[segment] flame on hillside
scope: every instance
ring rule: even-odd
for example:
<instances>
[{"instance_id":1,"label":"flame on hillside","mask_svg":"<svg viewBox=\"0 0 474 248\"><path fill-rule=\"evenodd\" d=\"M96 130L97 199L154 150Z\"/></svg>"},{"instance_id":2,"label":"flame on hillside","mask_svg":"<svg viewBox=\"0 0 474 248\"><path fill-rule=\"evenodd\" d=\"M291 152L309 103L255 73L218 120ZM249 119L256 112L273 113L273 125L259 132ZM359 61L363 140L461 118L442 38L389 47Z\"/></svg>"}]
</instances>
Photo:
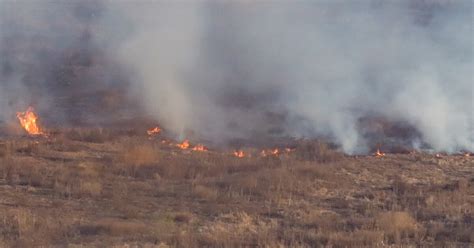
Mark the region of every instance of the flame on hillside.
<instances>
[{"instance_id":1,"label":"flame on hillside","mask_svg":"<svg viewBox=\"0 0 474 248\"><path fill-rule=\"evenodd\" d=\"M159 134L161 132L161 128L157 126L157 127L152 128L148 130L147 129L147 134L150 136L154 136Z\"/></svg>"},{"instance_id":2,"label":"flame on hillside","mask_svg":"<svg viewBox=\"0 0 474 248\"><path fill-rule=\"evenodd\" d=\"M377 149L377 150L374 154L375 157L381 157L385 156L385 153L381 152L380 149Z\"/></svg>"},{"instance_id":3,"label":"flame on hillside","mask_svg":"<svg viewBox=\"0 0 474 248\"><path fill-rule=\"evenodd\" d=\"M239 158L244 158L246 156L244 152L241 150L236 150L238 151L234 151L233 154L235 156Z\"/></svg>"},{"instance_id":4,"label":"flame on hillside","mask_svg":"<svg viewBox=\"0 0 474 248\"><path fill-rule=\"evenodd\" d=\"M198 144L192 148L193 151L197 151L202 152L208 151L207 147L205 147L205 146L201 144Z\"/></svg>"},{"instance_id":5,"label":"flame on hillside","mask_svg":"<svg viewBox=\"0 0 474 248\"><path fill-rule=\"evenodd\" d=\"M41 129L37 121L38 121L38 115L33 111L35 110L31 107L27 107L29 108L24 112L17 112L17 117L19 120L21 125L29 135L40 135L44 134Z\"/></svg>"},{"instance_id":6,"label":"flame on hillside","mask_svg":"<svg viewBox=\"0 0 474 248\"><path fill-rule=\"evenodd\" d=\"M277 148L274 149L262 150L260 154L261 156L265 157L271 155L278 156L280 154L280 150Z\"/></svg>"},{"instance_id":7,"label":"flame on hillside","mask_svg":"<svg viewBox=\"0 0 474 248\"><path fill-rule=\"evenodd\" d=\"M273 156L278 156L283 154L287 154L291 153L295 151L295 149L290 148L278 149L280 148L275 148L273 149L265 149L260 152L260 154L262 157Z\"/></svg>"},{"instance_id":8,"label":"flame on hillside","mask_svg":"<svg viewBox=\"0 0 474 248\"><path fill-rule=\"evenodd\" d=\"M185 150L189 148L190 146L189 140L184 140L182 143L175 145L179 148Z\"/></svg>"}]
</instances>

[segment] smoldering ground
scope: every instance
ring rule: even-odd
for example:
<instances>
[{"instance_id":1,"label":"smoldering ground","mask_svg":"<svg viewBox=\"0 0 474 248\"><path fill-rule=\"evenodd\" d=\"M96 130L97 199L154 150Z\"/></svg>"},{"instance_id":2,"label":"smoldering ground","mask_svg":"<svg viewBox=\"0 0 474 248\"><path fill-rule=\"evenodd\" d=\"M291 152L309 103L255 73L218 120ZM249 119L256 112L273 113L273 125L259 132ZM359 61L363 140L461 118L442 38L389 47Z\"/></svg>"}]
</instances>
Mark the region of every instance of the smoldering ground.
<instances>
[{"instance_id":1,"label":"smoldering ground","mask_svg":"<svg viewBox=\"0 0 474 248\"><path fill-rule=\"evenodd\" d=\"M104 113L116 111L121 111L118 101L122 101L120 106L124 106L128 103L119 96L127 87L127 79L124 68L109 58L104 49L95 42L100 17L105 9L103 4L93 1L0 1L0 98L1 104L0 119L7 121L11 120L16 111L23 111L30 105L40 112L43 120L49 124L67 124L88 123L98 121L104 121ZM114 96L121 99L114 100ZM114 116L107 114L107 118Z\"/></svg>"},{"instance_id":2,"label":"smoldering ground","mask_svg":"<svg viewBox=\"0 0 474 248\"><path fill-rule=\"evenodd\" d=\"M190 134L213 143L226 143L234 139L264 140L275 137L321 137L332 140L348 153L366 152L377 143L394 142L413 147L425 147L452 152L459 150L474 150L472 5L472 1L307 1L285 2L279 1L193 2L149 1L121 2L111 1L19 3L2 2L0 21L2 59L1 84L2 118L6 118L23 105L34 104L51 119L73 123L77 120L98 121L120 118L142 112L153 116L168 130L183 138Z\"/></svg>"}]
</instances>

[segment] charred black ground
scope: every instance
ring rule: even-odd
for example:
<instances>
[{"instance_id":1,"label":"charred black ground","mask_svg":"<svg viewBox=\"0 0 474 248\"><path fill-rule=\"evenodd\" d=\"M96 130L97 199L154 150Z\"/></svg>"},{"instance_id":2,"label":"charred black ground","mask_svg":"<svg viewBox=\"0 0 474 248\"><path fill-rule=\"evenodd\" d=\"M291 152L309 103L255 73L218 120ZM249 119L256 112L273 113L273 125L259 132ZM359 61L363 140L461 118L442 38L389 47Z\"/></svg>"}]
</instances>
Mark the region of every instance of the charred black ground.
<instances>
[{"instance_id":1,"label":"charred black ground","mask_svg":"<svg viewBox=\"0 0 474 248\"><path fill-rule=\"evenodd\" d=\"M272 146L286 139L321 139L334 143L346 152L354 154L369 153L379 147L393 152L415 149L431 149L453 153L473 149L472 86L470 82L472 59L472 46L466 45L471 37L464 37L470 26L462 21L473 15L470 1L402 1L396 4L378 2L319 4L310 2L288 3L209 3L202 4L168 3L131 4L102 1L74 1L62 2L48 1L39 3L3 1L0 10L0 122L7 125L15 121L15 113L33 105L45 127L111 127L136 120L150 119L165 128L177 139L195 138L203 142L220 146Z\"/></svg>"}]
</instances>

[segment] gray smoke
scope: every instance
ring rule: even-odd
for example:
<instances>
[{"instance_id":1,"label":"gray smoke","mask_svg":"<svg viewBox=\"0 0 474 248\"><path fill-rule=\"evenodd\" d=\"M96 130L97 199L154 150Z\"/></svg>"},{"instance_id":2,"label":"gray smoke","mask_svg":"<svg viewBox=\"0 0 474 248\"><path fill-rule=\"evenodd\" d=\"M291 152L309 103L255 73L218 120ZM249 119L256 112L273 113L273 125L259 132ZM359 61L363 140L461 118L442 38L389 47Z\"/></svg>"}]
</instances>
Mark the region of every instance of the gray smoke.
<instances>
[{"instance_id":1,"label":"gray smoke","mask_svg":"<svg viewBox=\"0 0 474 248\"><path fill-rule=\"evenodd\" d=\"M49 28L29 26L19 33L26 46L7 56L19 62L8 63L14 72L5 73L3 68L0 90L2 109L11 109L5 101L12 94L24 97L31 91L23 70L32 70L28 75L49 74L39 77L46 87L51 83L49 76L58 75L53 69L63 62L66 48L89 52L85 59L101 55L93 70L86 66L87 79L79 73L77 83L93 82L84 86L91 91L115 88L126 89L127 95L136 97L143 108L166 128L181 138L192 136L214 143L225 143L234 139L265 140L276 137L322 137L332 140L349 153L366 152L376 144L387 142L393 137L410 146L424 146L443 151L474 150L473 49L473 1L376 1L250 1L220 2L192 1L76 2L61 5L57 3L41 4L23 4L21 12L2 11L0 22L2 29L0 49L12 52L4 37L12 34L3 29L11 26L10 21L28 20L37 23L38 19L31 12L45 18L40 21ZM46 64L37 58L23 57L17 53L39 56L45 46L54 46ZM46 41L31 53L38 29ZM53 91L43 91L42 102L50 100ZM383 125L382 131L375 132L366 126ZM387 131L387 122L396 128ZM54 17L59 12L67 16ZM63 90L60 95L69 96Z\"/></svg>"},{"instance_id":2,"label":"gray smoke","mask_svg":"<svg viewBox=\"0 0 474 248\"><path fill-rule=\"evenodd\" d=\"M0 121L13 121L16 112L26 110L27 106L32 105L40 112L43 120L49 124L61 124L86 123L99 120L107 110L118 110L114 106L114 95L121 95L117 91L124 90L128 80L124 75L126 71L119 63L111 61L104 46L96 41L97 34L101 33L101 19L105 9L104 5L97 1L0 1ZM101 106L100 111L96 106Z\"/></svg>"}]
</instances>

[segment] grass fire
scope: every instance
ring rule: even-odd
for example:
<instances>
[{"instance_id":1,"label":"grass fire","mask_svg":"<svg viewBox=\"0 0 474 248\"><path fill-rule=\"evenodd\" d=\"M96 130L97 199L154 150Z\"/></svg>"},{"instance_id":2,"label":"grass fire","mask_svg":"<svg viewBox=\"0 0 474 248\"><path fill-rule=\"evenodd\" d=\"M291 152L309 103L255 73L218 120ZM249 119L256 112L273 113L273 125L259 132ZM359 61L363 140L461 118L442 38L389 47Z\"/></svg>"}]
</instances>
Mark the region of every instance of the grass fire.
<instances>
[{"instance_id":1,"label":"grass fire","mask_svg":"<svg viewBox=\"0 0 474 248\"><path fill-rule=\"evenodd\" d=\"M28 107L28 109L24 112L19 112L17 113L17 117L23 129L30 135L40 135L44 134L41 130L41 129L38 122L38 117L33 108L32 107Z\"/></svg>"},{"instance_id":2,"label":"grass fire","mask_svg":"<svg viewBox=\"0 0 474 248\"><path fill-rule=\"evenodd\" d=\"M472 1L336 1L129 1L81 0L59 1L7 1L0 1L0 247L445 247L474 247L474 118L472 110L472 70L473 66Z\"/></svg>"}]
</instances>

